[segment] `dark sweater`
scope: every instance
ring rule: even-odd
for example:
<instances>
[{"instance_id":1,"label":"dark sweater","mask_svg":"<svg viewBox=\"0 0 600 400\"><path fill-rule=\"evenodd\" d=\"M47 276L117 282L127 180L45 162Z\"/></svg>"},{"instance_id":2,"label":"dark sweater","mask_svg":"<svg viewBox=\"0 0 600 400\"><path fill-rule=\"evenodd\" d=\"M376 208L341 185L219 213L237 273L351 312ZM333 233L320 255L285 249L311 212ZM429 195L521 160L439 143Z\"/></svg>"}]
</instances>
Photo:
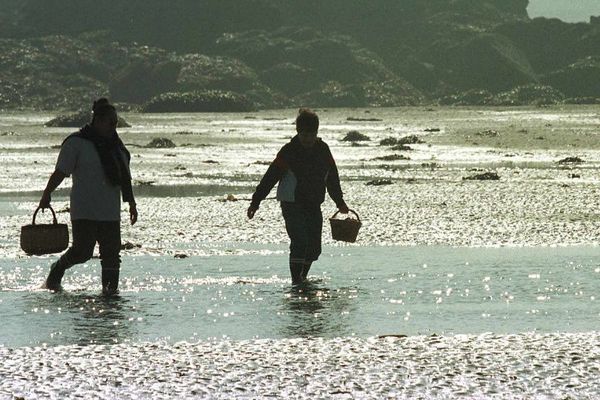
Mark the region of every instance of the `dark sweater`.
<instances>
[{"instance_id":1,"label":"dark sweater","mask_svg":"<svg viewBox=\"0 0 600 400\"><path fill-rule=\"evenodd\" d=\"M294 192L295 202L309 206L320 205L324 201L326 189L338 208L345 204L343 198L337 167L327 144L318 138L312 148L306 149L301 144L299 139L296 135L290 142L283 146L270 166L257 187L252 199L251 206L258 209L261 201L265 199L276 183L280 181L286 172L291 171L296 179L296 186Z\"/></svg>"}]
</instances>

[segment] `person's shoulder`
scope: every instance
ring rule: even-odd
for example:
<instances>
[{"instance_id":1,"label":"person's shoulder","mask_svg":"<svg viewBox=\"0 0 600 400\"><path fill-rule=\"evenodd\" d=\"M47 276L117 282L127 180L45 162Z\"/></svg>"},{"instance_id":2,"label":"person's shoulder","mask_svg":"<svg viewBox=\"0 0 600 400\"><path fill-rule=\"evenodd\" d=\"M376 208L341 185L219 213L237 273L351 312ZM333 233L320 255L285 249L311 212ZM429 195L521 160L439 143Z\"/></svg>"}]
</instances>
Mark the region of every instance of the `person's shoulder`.
<instances>
[{"instance_id":1,"label":"person's shoulder","mask_svg":"<svg viewBox=\"0 0 600 400\"><path fill-rule=\"evenodd\" d=\"M79 132L75 132L66 137L62 143L61 149L67 149L75 151L77 150L84 149L88 147L93 144L88 140L81 137Z\"/></svg>"},{"instance_id":2,"label":"person's shoulder","mask_svg":"<svg viewBox=\"0 0 600 400\"><path fill-rule=\"evenodd\" d=\"M77 146L82 139L78 136L79 132L74 132L65 137L61 145L62 148L68 148Z\"/></svg>"},{"instance_id":3,"label":"person's shoulder","mask_svg":"<svg viewBox=\"0 0 600 400\"><path fill-rule=\"evenodd\" d=\"M78 131L70 133L63 141L63 144L70 142L77 142L83 140L84 140L81 136L81 132L79 131Z\"/></svg>"},{"instance_id":4,"label":"person's shoulder","mask_svg":"<svg viewBox=\"0 0 600 400\"><path fill-rule=\"evenodd\" d=\"M282 146L279 152L282 153L286 153L294 149L294 143L293 139L291 140Z\"/></svg>"},{"instance_id":5,"label":"person's shoulder","mask_svg":"<svg viewBox=\"0 0 600 400\"><path fill-rule=\"evenodd\" d=\"M328 145L322 138L318 138L317 145L318 146L323 149L325 150L329 150L329 146Z\"/></svg>"}]
</instances>

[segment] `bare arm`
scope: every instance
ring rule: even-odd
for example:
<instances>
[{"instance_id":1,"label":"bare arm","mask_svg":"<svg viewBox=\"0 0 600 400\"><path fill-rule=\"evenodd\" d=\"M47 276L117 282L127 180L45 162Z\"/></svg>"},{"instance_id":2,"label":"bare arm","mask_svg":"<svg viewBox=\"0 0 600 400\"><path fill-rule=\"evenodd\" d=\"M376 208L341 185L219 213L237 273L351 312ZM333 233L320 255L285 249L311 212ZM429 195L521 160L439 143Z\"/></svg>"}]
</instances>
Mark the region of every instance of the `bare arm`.
<instances>
[{"instance_id":1,"label":"bare arm","mask_svg":"<svg viewBox=\"0 0 600 400\"><path fill-rule=\"evenodd\" d=\"M40 208L44 209L49 207L51 199L51 194L62 182L67 176L62 172L58 170L55 170L49 179L46 187L42 195L39 205Z\"/></svg>"}]
</instances>

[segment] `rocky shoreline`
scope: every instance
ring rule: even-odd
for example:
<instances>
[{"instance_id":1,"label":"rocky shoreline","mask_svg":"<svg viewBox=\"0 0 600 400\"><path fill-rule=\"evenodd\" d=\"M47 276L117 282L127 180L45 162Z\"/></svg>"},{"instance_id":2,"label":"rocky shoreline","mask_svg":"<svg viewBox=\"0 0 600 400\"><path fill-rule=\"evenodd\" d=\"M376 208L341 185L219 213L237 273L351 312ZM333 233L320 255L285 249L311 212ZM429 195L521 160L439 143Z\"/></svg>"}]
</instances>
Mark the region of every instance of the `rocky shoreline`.
<instances>
[{"instance_id":1,"label":"rocky shoreline","mask_svg":"<svg viewBox=\"0 0 600 400\"><path fill-rule=\"evenodd\" d=\"M600 37L600 21L595 17L588 23L571 24L552 19L528 18L526 0L468 2L443 0L433 3L403 0L392 6L383 0L340 5L336 0L321 2L319 7L302 7L304 15L294 15L298 0L249 2L243 6L227 2L201 1L183 1L179 5L184 11L199 18L193 25L180 15L166 14L157 0L143 3L148 15L162 15L159 21L149 21L134 14L134 8L119 0L113 3L115 19L81 22L70 19L43 0L24 0L21 7L7 6L0 16L0 110L77 110L87 106L94 97L107 96L131 109L163 112L212 111L235 111L308 106L315 107L381 107L417 105L542 106L561 104L600 104L600 53L595 45ZM94 15L96 5L66 0L63 5L74 12ZM371 19L362 29L352 22L363 17L367 9Z\"/></svg>"}]
</instances>

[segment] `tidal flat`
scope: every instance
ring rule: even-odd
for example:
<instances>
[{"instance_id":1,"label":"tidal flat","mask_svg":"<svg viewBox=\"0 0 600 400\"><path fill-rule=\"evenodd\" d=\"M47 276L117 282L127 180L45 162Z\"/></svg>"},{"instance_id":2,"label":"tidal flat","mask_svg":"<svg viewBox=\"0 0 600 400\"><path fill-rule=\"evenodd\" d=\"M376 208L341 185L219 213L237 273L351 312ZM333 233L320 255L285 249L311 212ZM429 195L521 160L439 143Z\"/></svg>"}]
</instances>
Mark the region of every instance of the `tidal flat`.
<instances>
[{"instance_id":1,"label":"tidal flat","mask_svg":"<svg viewBox=\"0 0 600 400\"><path fill-rule=\"evenodd\" d=\"M330 146L338 165L347 204L359 214L363 224L356 244L333 242L327 220L323 227L324 251L306 288L291 289L287 269L287 238L277 201L266 199L252 222L244 216L253 190L280 147L292 137L295 109L236 114L122 114L132 127L118 131L132 153L132 167L141 220L132 228L123 222L122 283L119 297L107 300L99 295L99 263L96 258L67 272L64 293L51 294L39 288L55 256L29 257L19 249L19 228L29 222L56 159L59 144L73 128L46 128L42 125L56 114L17 112L0 115L0 307L3 323L0 332L0 397L190 398L597 398L600 394L594 380L600 369L598 283L600 145L600 106L571 106L543 108L413 108L317 110L321 119L320 135ZM68 222L68 179L52 198L60 222ZM379 144L408 137L419 138L405 148ZM353 143L342 139L353 130L371 139ZM148 147L156 138L169 139L176 147ZM322 208L326 218L336 210L328 198ZM484 173L499 179L480 180Z\"/></svg>"}]
</instances>

